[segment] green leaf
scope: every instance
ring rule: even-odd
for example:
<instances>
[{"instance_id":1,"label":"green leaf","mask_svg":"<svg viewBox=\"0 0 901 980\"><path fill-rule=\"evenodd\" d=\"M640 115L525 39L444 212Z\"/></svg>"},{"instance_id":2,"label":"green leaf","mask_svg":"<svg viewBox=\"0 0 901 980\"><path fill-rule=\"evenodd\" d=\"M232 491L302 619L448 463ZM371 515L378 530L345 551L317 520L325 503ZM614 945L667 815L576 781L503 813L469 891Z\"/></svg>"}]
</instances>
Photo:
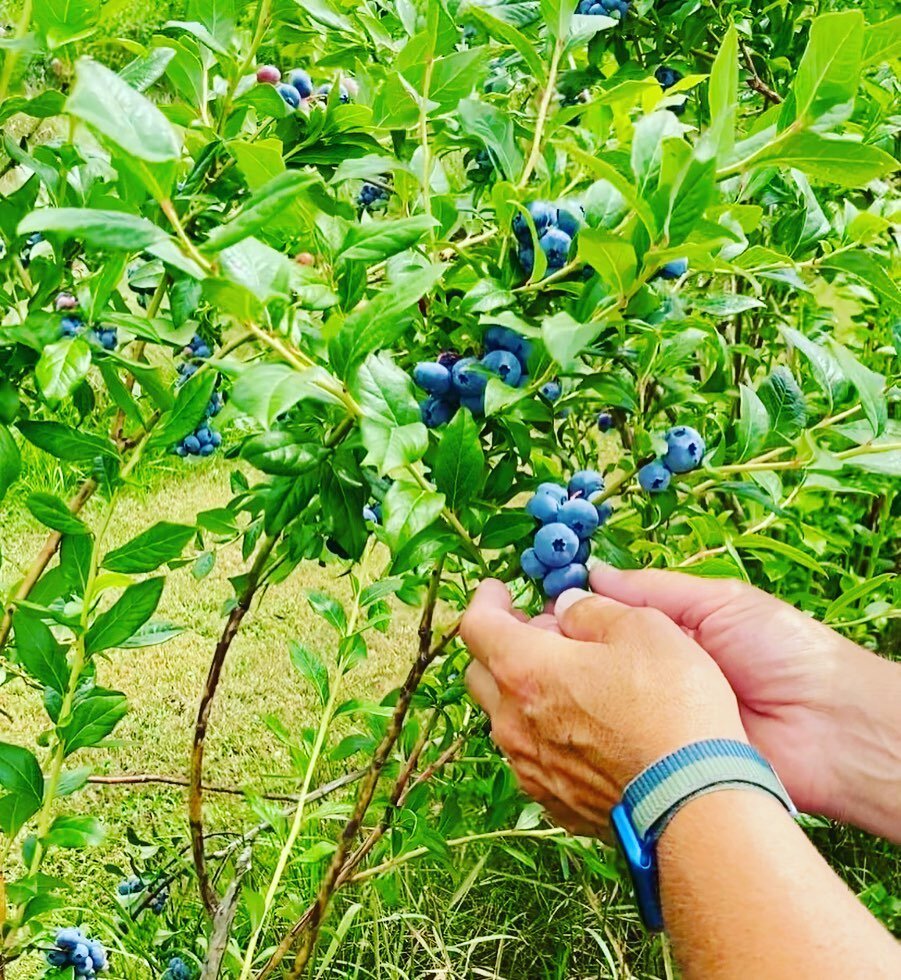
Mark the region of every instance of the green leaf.
<instances>
[{"instance_id":1,"label":"green leaf","mask_svg":"<svg viewBox=\"0 0 901 980\"><path fill-rule=\"evenodd\" d=\"M499 550L511 545L517 545L533 537L536 529L535 520L524 511L504 511L494 515L486 522L480 538L480 547L484 550Z\"/></svg>"},{"instance_id":2,"label":"green leaf","mask_svg":"<svg viewBox=\"0 0 901 980\"><path fill-rule=\"evenodd\" d=\"M365 225L355 224L351 226L342 248L342 257L346 260L359 260L368 263L376 262L406 250L421 241L435 223L433 218L425 214L393 220L383 220Z\"/></svg>"},{"instance_id":3,"label":"green leaf","mask_svg":"<svg viewBox=\"0 0 901 980\"><path fill-rule=\"evenodd\" d=\"M55 818L44 840L44 848L57 847L64 848L79 849L100 844L106 835L103 825L96 817L88 816L61 815Z\"/></svg>"},{"instance_id":4,"label":"green leaf","mask_svg":"<svg viewBox=\"0 0 901 980\"><path fill-rule=\"evenodd\" d=\"M346 378L352 368L373 351L390 347L407 329L412 319L412 309L425 294L431 290L446 270L443 265L432 265L400 274L386 289L377 294L372 300L349 315L330 346L331 362L340 377Z\"/></svg>"},{"instance_id":5,"label":"green leaf","mask_svg":"<svg viewBox=\"0 0 901 980\"><path fill-rule=\"evenodd\" d=\"M681 125L673 113L663 109L643 117L636 122L631 153L632 169L636 179L638 192L648 199L657 184L664 158L664 145L667 140L675 139L682 143L682 132Z\"/></svg>"},{"instance_id":6,"label":"green leaf","mask_svg":"<svg viewBox=\"0 0 901 980\"><path fill-rule=\"evenodd\" d=\"M886 378L864 366L847 348L830 337L829 344L830 348L845 375L859 394L865 417L869 422L875 437L879 437L885 428L888 418L887 406L885 392Z\"/></svg>"},{"instance_id":7,"label":"green leaf","mask_svg":"<svg viewBox=\"0 0 901 980\"><path fill-rule=\"evenodd\" d=\"M324 619L339 633L345 633L347 629L347 618L343 608L337 600L326 592L321 590L310 590L307 594L308 601L313 610Z\"/></svg>"},{"instance_id":8,"label":"green leaf","mask_svg":"<svg viewBox=\"0 0 901 980\"><path fill-rule=\"evenodd\" d=\"M76 81L66 105L67 112L85 122L127 153L140 160L155 163L175 161L180 157L181 148L174 130L162 112L149 100L133 89L115 73L97 62L86 58L80 58L76 67Z\"/></svg>"},{"instance_id":9,"label":"green leaf","mask_svg":"<svg viewBox=\"0 0 901 980\"><path fill-rule=\"evenodd\" d=\"M460 410L445 429L438 448L433 469L433 475L438 490L445 494L447 506L451 509L456 509L470 500L480 490L484 474L485 461L479 438L479 429L469 412Z\"/></svg>"},{"instance_id":10,"label":"green leaf","mask_svg":"<svg viewBox=\"0 0 901 980\"><path fill-rule=\"evenodd\" d=\"M43 685L61 694L66 691L69 680L69 670L64 648L56 641L50 628L36 616L19 609L13 617L16 648L16 659L31 675Z\"/></svg>"},{"instance_id":11,"label":"green leaf","mask_svg":"<svg viewBox=\"0 0 901 980\"><path fill-rule=\"evenodd\" d=\"M314 468L325 456L327 452L321 445L303 441L301 434L284 430L277 430L262 433L251 437L244 442L241 449L241 458L263 472L274 475L300 475Z\"/></svg>"},{"instance_id":12,"label":"green leaf","mask_svg":"<svg viewBox=\"0 0 901 980\"><path fill-rule=\"evenodd\" d=\"M300 401L307 399L337 405L341 404L340 398L330 392L334 389L334 382L325 370L318 367L300 371L283 364L259 364L244 370L232 388L230 394L230 401L237 409L254 418L267 427L272 426L279 417Z\"/></svg>"},{"instance_id":13,"label":"green leaf","mask_svg":"<svg viewBox=\"0 0 901 980\"><path fill-rule=\"evenodd\" d=\"M849 188L861 187L873 180L889 175L898 169L898 164L894 157L877 147L851 139L825 135L813 131L791 132L787 138L772 143L756 154L747 163L748 168L771 165L798 169L817 180Z\"/></svg>"},{"instance_id":14,"label":"green leaf","mask_svg":"<svg viewBox=\"0 0 901 980\"><path fill-rule=\"evenodd\" d=\"M33 7L33 23L36 30L43 38L48 49L53 51L69 43L89 36L95 30L100 7L92 0L41 0Z\"/></svg>"},{"instance_id":15,"label":"green leaf","mask_svg":"<svg viewBox=\"0 0 901 980\"><path fill-rule=\"evenodd\" d=\"M164 75L169 64L175 56L176 52L173 48L161 46L153 48L145 57L138 58L126 65L119 73L119 77L138 92L144 92L154 84Z\"/></svg>"},{"instance_id":16,"label":"green leaf","mask_svg":"<svg viewBox=\"0 0 901 980\"><path fill-rule=\"evenodd\" d=\"M196 430L204 418L216 385L216 377L214 371L202 371L194 375L179 389L174 405L171 410L165 413L154 428L148 441L148 446L172 446Z\"/></svg>"},{"instance_id":17,"label":"green leaf","mask_svg":"<svg viewBox=\"0 0 901 980\"><path fill-rule=\"evenodd\" d=\"M779 329L788 342L800 352L810 363L814 375L822 390L831 398L835 397L842 385L844 378L841 368L837 361L825 348L808 338L798 331L783 325L779 325Z\"/></svg>"},{"instance_id":18,"label":"green leaf","mask_svg":"<svg viewBox=\"0 0 901 980\"><path fill-rule=\"evenodd\" d=\"M114 445L106 439L76 430L61 423L52 421L20 421L16 424L23 437L37 447L59 459L69 462L80 462L92 460L98 456L118 457Z\"/></svg>"},{"instance_id":19,"label":"green leaf","mask_svg":"<svg viewBox=\"0 0 901 980\"><path fill-rule=\"evenodd\" d=\"M862 60L863 67L867 67L887 61L901 54L901 15L865 27Z\"/></svg>"},{"instance_id":20,"label":"green leaf","mask_svg":"<svg viewBox=\"0 0 901 980\"><path fill-rule=\"evenodd\" d=\"M491 36L513 47L522 57L527 66L532 78L536 80L545 78L547 74L547 69L540 56L535 44L513 25L497 17L484 7L477 4L472 4L467 7L466 13L480 23ZM511 180L513 175L508 175Z\"/></svg>"},{"instance_id":21,"label":"green leaf","mask_svg":"<svg viewBox=\"0 0 901 980\"><path fill-rule=\"evenodd\" d=\"M61 533L78 535L89 534L90 530L84 523L71 512L66 504L59 498L51 494L42 492L36 492L29 495L26 502L28 509L41 523Z\"/></svg>"},{"instance_id":22,"label":"green leaf","mask_svg":"<svg viewBox=\"0 0 901 980\"><path fill-rule=\"evenodd\" d=\"M464 99L459 102L457 109L463 131L481 140L507 180L515 180L522 170L523 159L515 138L515 132L513 120L509 113L493 104L472 99ZM477 7L470 7L471 11L482 10Z\"/></svg>"},{"instance_id":23,"label":"green leaf","mask_svg":"<svg viewBox=\"0 0 901 980\"><path fill-rule=\"evenodd\" d=\"M195 533L195 529L190 526L164 522L159 522L137 536L123 546L108 553L101 563L103 567L111 571L129 574L138 574L154 571L161 566L179 557L184 549Z\"/></svg>"},{"instance_id":24,"label":"green leaf","mask_svg":"<svg viewBox=\"0 0 901 980\"><path fill-rule=\"evenodd\" d=\"M131 638L121 644L120 649L142 649L153 646L158 646L164 644L186 632L185 628L165 621L150 620L136 631Z\"/></svg>"},{"instance_id":25,"label":"green leaf","mask_svg":"<svg viewBox=\"0 0 901 980\"><path fill-rule=\"evenodd\" d=\"M568 313L560 311L542 322L542 339L550 355L565 373L571 371L577 366L579 355L595 341L604 328L604 324L600 321L584 323L579 323ZM579 237L581 241L583 231Z\"/></svg>"},{"instance_id":26,"label":"green leaf","mask_svg":"<svg viewBox=\"0 0 901 980\"><path fill-rule=\"evenodd\" d=\"M421 412L413 393L412 383L408 374L395 365L387 354L369 356L356 372L351 383L351 392L361 408L360 430L367 453L364 463L376 467L382 475L421 459L428 447L428 432L421 419Z\"/></svg>"},{"instance_id":27,"label":"green leaf","mask_svg":"<svg viewBox=\"0 0 901 980\"><path fill-rule=\"evenodd\" d=\"M629 205L622 192L609 181L604 179L593 182L585 194L584 203L587 223L592 227L610 230L618 226L629 211Z\"/></svg>"},{"instance_id":28,"label":"green leaf","mask_svg":"<svg viewBox=\"0 0 901 980\"><path fill-rule=\"evenodd\" d=\"M561 41L569 35L573 12L573 6L570 0L540 0L539 5L541 17L551 35Z\"/></svg>"},{"instance_id":29,"label":"green leaf","mask_svg":"<svg viewBox=\"0 0 901 980\"><path fill-rule=\"evenodd\" d=\"M90 248L135 251L146 249L169 238L165 231L147 219L120 211L79 208L47 208L34 211L21 220L17 234L24 235L36 232L51 233L66 239L77 239Z\"/></svg>"},{"instance_id":30,"label":"green leaf","mask_svg":"<svg viewBox=\"0 0 901 980\"><path fill-rule=\"evenodd\" d=\"M709 81L709 100L711 124L705 137L710 144L714 156L721 160L728 158L734 148L738 104L739 82L739 61L738 36L735 26L731 25L723 39L711 70Z\"/></svg>"},{"instance_id":31,"label":"green leaf","mask_svg":"<svg viewBox=\"0 0 901 980\"><path fill-rule=\"evenodd\" d=\"M818 561L812 558L803 551L777 539L760 534L753 534L749 533L734 538L732 544L738 549L744 549L759 552L770 552L784 556L793 562L819 574L825 575L825 571Z\"/></svg>"},{"instance_id":32,"label":"green leaf","mask_svg":"<svg viewBox=\"0 0 901 980\"><path fill-rule=\"evenodd\" d=\"M0 424L0 502L8 490L17 480L21 471L21 455L17 444L8 427Z\"/></svg>"},{"instance_id":33,"label":"green leaf","mask_svg":"<svg viewBox=\"0 0 901 980\"><path fill-rule=\"evenodd\" d=\"M393 483L385 497L383 505L385 534L391 548L396 553L417 534L433 524L439 518L445 503L444 495L421 487L414 483L398 480Z\"/></svg>"},{"instance_id":34,"label":"green leaf","mask_svg":"<svg viewBox=\"0 0 901 980\"><path fill-rule=\"evenodd\" d=\"M87 342L81 337L68 339L46 346L35 369L35 377L45 399L51 403L56 403L69 396L76 387L84 380L91 366L91 350Z\"/></svg>"},{"instance_id":35,"label":"green leaf","mask_svg":"<svg viewBox=\"0 0 901 980\"><path fill-rule=\"evenodd\" d=\"M33 754L25 748L4 742L0 742L0 786L8 792L0 798L0 830L10 839L16 836L23 826L42 806L44 791L44 779L39 763Z\"/></svg>"},{"instance_id":36,"label":"green leaf","mask_svg":"<svg viewBox=\"0 0 901 980\"><path fill-rule=\"evenodd\" d=\"M328 670L319 657L307 646L298 641L290 641L289 646L290 661L300 675L311 682L317 694L320 704L324 706L329 700L330 686Z\"/></svg>"},{"instance_id":37,"label":"green leaf","mask_svg":"<svg viewBox=\"0 0 901 980\"><path fill-rule=\"evenodd\" d=\"M96 746L106 738L128 711L128 700L122 693L100 688L92 688L77 698L70 716L66 724L59 728L59 735L66 757L82 748Z\"/></svg>"},{"instance_id":38,"label":"green leaf","mask_svg":"<svg viewBox=\"0 0 901 980\"><path fill-rule=\"evenodd\" d=\"M797 70L792 87L792 99L786 101L781 121L783 127L788 125L793 118L816 121L825 115L838 106L846 106L839 118L846 118L850 115L859 82L863 45L864 18L860 9L827 14L817 17L812 23L807 47Z\"/></svg>"},{"instance_id":39,"label":"green leaf","mask_svg":"<svg viewBox=\"0 0 901 980\"><path fill-rule=\"evenodd\" d=\"M279 174L254 193L234 218L215 229L206 242L205 249L212 251L220 251L236 244L263 230L278 218L303 194L308 191L315 178L310 174L294 170Z\"/></svg>"},{"instance_id":40,"label":"green leaf","mask_svg":"<svg viewBox=\"0 0 901 980\"><path fill-rule=\"evenodd\" d=\"M853 276L861 281L882 301L894 308L901 307L901 289L880 263L877 257L871 252L856 250L822 258L821 266L825 268L837 269Z\"/></svg>"},{"instance_id":41,"label":"green leaf","mask_svg":"<svg viewBox=\"0 0 901 980\"><path fill-rule=\"evenodd\" d=\"M113 606L98 616L92 624L85 637L85 652L89 656L102 651L120 646L131 638L150 618L156 610L161 597L165 582L165 578L161 576L137 583L127 588Z\"/></svg>"},{"instance_id":42,"label":"green leaf","mask_svg":"<svg viewBox=\"0 0 901 980\"><path fill-rule=\"evenodd\" d=\"M807 424L807 410L803 393L788 368L779 365L764 381L758 389L758 395L769 414L773 430L789 439L796 437Z\"/></svg>"},{"instance_id":43,"label":"green leaf","mask_svg":"<svg viewBox=\"0 0 901 980\"><path fill-rule=\"evenodd\" d=\"M736 461L741 462L756 454L764 444L770 431L770 418L766 407L755 391L746 385L740 384L741 405L737 428Z\"/></svg>"},{"instance_id":44,"label":"green leaf","mask_svg":"<svg viewBox=\"0 0 901 980\"><path fill-rule=\"evenodd\" d=\"M601 229L583 228L577 237L578 255L579 259L590 264L598 273L616 292L619 297L626 297L631 293L637 274L637 259L635 251L631 244L621 236L611 234Z\"/></svg>"}]
</instances>

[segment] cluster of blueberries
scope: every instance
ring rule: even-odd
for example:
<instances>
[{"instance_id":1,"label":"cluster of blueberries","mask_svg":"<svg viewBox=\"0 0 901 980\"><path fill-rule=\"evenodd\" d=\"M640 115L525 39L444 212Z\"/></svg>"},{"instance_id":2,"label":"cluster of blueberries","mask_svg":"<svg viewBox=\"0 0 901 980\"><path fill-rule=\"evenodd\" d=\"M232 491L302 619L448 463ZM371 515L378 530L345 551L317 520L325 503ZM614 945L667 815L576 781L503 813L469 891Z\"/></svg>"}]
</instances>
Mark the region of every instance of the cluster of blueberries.
<instances>
[{"instance_id":1,"label":"cluster of blueberries","mask_svg":"<svg viewBox=\"0 0 901 980\"><path fill-rule=\"evenodd\" d=\"M390 196L390 192L385 186L367 181L363 185L358 194L356 201L358 208L370 212L384 210L387 206Z\"/></svg>"},{"instance_id":2,"label":"cluster of blueberries","mask_svg":"<svg viewBox=\"0 0 901 980\"><path fill-rule=\"evenodd\" d=\"M72 338L84 332L84 323L80 316L74 312L78 307L78 300L72 293L62 292L57 297L55 301L55 308L58 313L67 313L62 319L60 325L60 337L65 338ZM116 349L118 342L118 336L115 328L100 327L96 329L90 329L86 335L89 341L99 344L104 350L111 351Z\"/></svg>"},{"instance_id":3,"label":"cluster of blueberries","mask_svg":"<svg viewBox=\"0 0 901 980\"><path fill-rule=\"evenodd\" d=\"M120 896L127 897L139 894L147 888L147 883L140 878L134 876L120 882L117 887L117 891ZM161 915L169 896L168 886L164 886L157 891L148 907L155 915Z\"/></svg>"},{"instance_id":4,"label":"cluster of blueberries","mask_svg":"<svg viewBox=\"0 0 901 980\"><path fill-rule=\"evenodd\" d=\"M287 74L287 82L283 81L281 71L275 66L268 65L258 68L256 77L258 83L274 86L285 102L294 109L300 108L315 96L327 101L332 88L331 82L315 87L309 73L302 69L294 69ZM340 84L340 101L344 105L350 101L350 92L347 84Z\"/></svg>"},{"instance_id":5,"label":"cluster of blueberries","mask_svg":"<svg viewBox=\"0 0 901 980\"><path fill-rule=\"evenodd\" d=\"M377 503L364 506L362 513L363 519L367 522L377 525L380 525L382 521L382 509L381 504Z\"/></svg>"},{"instance_id":6,"label":"cluster of blueberries","mask_svg":"<svg viewBox=\"0 0 901 980\"><path fill-rule=\"evenodd\" d=\"M669 487L673 475L691 472L701 465L706 449L705 441L695 429L687 426L679 426L669 430L664 436L667 446L667 451L662 457L642 467L638 474L639 483L646 492L654 494L665 492Z\"/></svg>"},{"instance_id":7,"label":"cluster of blueberries","mask_svg":"<svg viewBox=\"0 0 901 980\"><path fill-rule=\"evenodd\" d=\"M191 980L192 972L190 968L181 957L175 956L170 959L166 970L162 976L162 980Z\"/></svg>"},{"instance_id":8,"label":"cluster of blueberries","mask_svg":"<svg viewBox=\"0 0 901 980\"><path fill-rule=\"evenodd\" d=\"M546 257L548 274L557 271L566 265L576 236L584 220L584 210L578 205L559 207L546 201L535 201L526 206L534 224L539 246ZM513 220L513 232L518 244L518 260L524 272L530 276L533 270L535 257L532 237L528 223L522 214L518 213Z\"/></svg>"},{"instance_id":9,"label":"cluster of blueberries","mask_svg":"<svg viewBox=\"0 0 901 980\"><path fill-rule=\"evenodd\" d=\"M576 14L595 16L603 15L621 21L625 19L629 11L630 5L629 0L580 0L576 9Z\"/></svg>"},{"instance_id":10,"label":"cluster of blueberries","mask_svg":"<svg viewBox=\"0 0 901 980\"><path fill-rule=\"evenodd\" d=\"M595 503L604 491L604 481L601 474L593 470L585 470L575 474L567 486L543 482L526 506L527 512L542 524L535 536L533 546L525 550L521 557L522 570L531 578L542 582L546 596L553 600L568 589L585 587L588 580L587 562L590 555L590 540L596 531L608 521L613 511L608 502Z\"/></svg>"},{"instance_id":11,"label":"cluster of blueberries","mask_svg":"<svg viewBox=\"0 0 901 980\"><path fill-rule=\"evenodd\" d=\"M190 434L174 447L175 454L181 457L196 456L207 457L213 455L222 443L222 435L210 425L210 420L218 415L224 407L224 400L220 392L214 392L204 414L204 421ZM202 361L212 356L212 351L208 343L195 334L190 343L184 349L183 353L186 359L179 367L179 384L183 384L200 369L198 361Z\"/></svg>"},{"instance_id":12,"label":"cluster of blueberries","mask_svg":"<svg viewBox=\"0 0 901 980\"><path fill-rule=\"evenodd\" d=\"M449 422L461 406L467 408L476 416L484 414L484 399L489 377L496 376L509 387L520 388L529 384L528 362L531 351L530 342L509 328L492 325L484 336L486 352L482 358L464 357L455 352L443 352L435 362L423 362L417 365L413 374L414 382L430 396L421 403L422 420L428 428L435 428ZM541 395L552 402L559 398L563 390L557 381L545 383L540 390Z\"/></svg>"},{"instance_id":13,"label":"cluster of blueberries","mask_svg":"<svg viewBox=\"0 0 901 980\"><path fill-rule=\"evenodd\" d=\"M57 932L55 939L55 946L46 953L48 964L59 969L72 968L75 977L93 978L108 968L108 958L104 946L97 940L89 938L78 927L65 927Z\"/></svg>"}]
</instances>

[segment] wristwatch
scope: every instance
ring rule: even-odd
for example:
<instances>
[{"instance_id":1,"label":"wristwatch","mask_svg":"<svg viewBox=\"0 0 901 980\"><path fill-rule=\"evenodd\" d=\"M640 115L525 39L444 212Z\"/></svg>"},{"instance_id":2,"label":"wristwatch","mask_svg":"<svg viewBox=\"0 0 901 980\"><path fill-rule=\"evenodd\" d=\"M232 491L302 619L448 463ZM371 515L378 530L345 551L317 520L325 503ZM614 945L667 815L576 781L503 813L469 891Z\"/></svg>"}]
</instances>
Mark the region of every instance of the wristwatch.
<instances>
[{"instance_id":1,"label":"wristwatch","mask_svg":"<svg viewBox=\"0 0 901 980\"><path fill-rule=\"evenodd\" d=\"M723 789L748 788L768 793L780 801L793 817L797 811L782 783L769 763L749 744L734 740L712 739L689 744L652 764L627 785L621 801L611 811L611 825L627 863L642 921L648 931L662 931L663 918L659 894L656 842L669 822L682 806L696 797Z\"/></svg>"}]
</instances>

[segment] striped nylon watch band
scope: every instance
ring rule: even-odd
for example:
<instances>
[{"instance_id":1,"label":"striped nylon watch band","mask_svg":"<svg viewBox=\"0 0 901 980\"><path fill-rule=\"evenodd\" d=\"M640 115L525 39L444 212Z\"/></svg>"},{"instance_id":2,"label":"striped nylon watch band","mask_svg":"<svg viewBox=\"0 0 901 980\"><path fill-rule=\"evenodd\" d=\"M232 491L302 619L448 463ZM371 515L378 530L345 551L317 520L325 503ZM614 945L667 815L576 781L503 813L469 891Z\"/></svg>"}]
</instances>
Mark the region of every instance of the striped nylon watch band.
<instances>
[{"instance_id":1,"label":"striped nylon watch band","mask_svg":"<svg viewBox=\"0 0 901 980\"><path fill-rule=\"evenodd\" d=\"M663 928L657 877L656 842L671 819L687 802L701 795L725 789L748 788L766 792L780 801L793 817L797 811L777 775L763 757L748 743L724 739L714 739L690 744L666 756L650 766L627 785L621 802L611 812L611 824L626 858L643 921L649 930L658 930Z\"/></svg>"}]
</instances>

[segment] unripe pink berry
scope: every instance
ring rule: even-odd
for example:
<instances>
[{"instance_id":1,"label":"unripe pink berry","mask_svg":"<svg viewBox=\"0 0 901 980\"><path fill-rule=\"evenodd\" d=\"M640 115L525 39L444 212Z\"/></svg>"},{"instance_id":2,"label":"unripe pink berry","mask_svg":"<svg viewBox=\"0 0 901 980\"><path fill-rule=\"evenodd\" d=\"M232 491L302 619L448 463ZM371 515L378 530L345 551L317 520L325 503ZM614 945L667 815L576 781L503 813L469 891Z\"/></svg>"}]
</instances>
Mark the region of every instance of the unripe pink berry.
<instances>
[{"instance_id":1,"label":"unripe pink berry","mask_svg":"<svg viewBox=\"0 0 901 980\"><path fill-rule=\"evenodd\" d=\"M296 257L296 263L307 266L311 266L315 264L315 256L309 252L301 252Z\"/></svg>"},{"instance_id":2,"label":"unripe pink berry","mask_svg":"<svg viewBox=\"0 0 901 980\"><path fill-rule=\"evenodd\" d=\"M56 297L55 304L55 308L57 312L69 311L77 309L78 305L78 300L73 294L66 292L62 292Z\"/></svg>"},{"instance_id":3,"label":"unripe pink berry","mask_svg":"<svg viewBox=\"0 0 901 980\"><path fill-rule=\"evenodd\" d=\"M281 81L281 73L279 69L274 66L269 65L258 68L256 76L258 83L276 85Z\"/></svg>"}]
</instances>

